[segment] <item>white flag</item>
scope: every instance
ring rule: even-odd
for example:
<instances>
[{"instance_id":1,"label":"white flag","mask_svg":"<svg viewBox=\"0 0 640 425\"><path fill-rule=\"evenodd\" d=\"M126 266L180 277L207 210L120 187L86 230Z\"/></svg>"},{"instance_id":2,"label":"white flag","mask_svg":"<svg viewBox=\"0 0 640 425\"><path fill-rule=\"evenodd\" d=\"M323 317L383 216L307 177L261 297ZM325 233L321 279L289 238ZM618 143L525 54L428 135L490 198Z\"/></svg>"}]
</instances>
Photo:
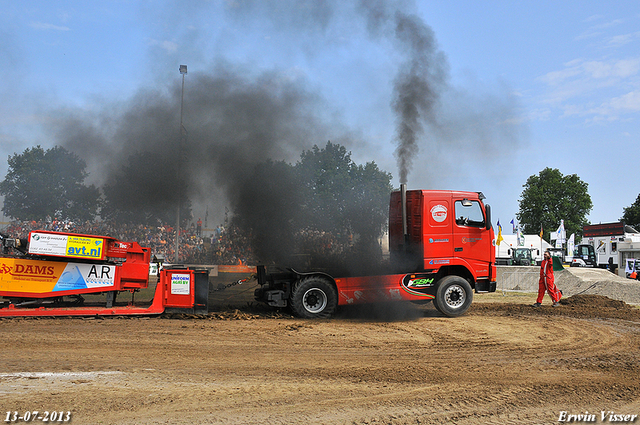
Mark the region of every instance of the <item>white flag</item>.
<instances>
[{"instance_id":1,"label":"white flag","mask_svg":"<svg viewBox=\"0 0 640 425\"><path fill-rule=\"evenodd\" d=\"M573 253L575 246L575 234L571 234L571 235L568 240L567 245L567 254L569 255L573 255Z\"/></svg>"},{"instance_id":2,"label":"white flag","mask_svg":"<svg viewBox=\"0 0 640 425\"><path fill-rule=\"evenodd\" d=\"M523 235L521 230L520 225L518 225L517 230L517 245L520 246L524 246L525 242L524 239L524 235Z\"/></svg>"},{"instance_id":3,"label":"white flag","mask_svg":"<svg viewBox=\"0 0 640 425\"><path fill-rule=\"evenodd\" d=\"M556 232L556 244L562 244L566 242L566 234L564 224L564 220L561 220L561 223L559 227Z\"/></svg>"}]
</instances>

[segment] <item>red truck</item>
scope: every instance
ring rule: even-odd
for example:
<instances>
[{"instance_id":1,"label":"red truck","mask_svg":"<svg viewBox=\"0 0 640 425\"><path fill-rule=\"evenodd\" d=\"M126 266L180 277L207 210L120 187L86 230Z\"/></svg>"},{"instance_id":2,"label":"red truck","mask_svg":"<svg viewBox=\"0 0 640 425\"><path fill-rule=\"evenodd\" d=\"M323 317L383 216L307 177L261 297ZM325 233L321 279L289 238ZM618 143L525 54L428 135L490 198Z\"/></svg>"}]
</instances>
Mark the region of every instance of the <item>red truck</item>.
<instances>
[{"instance_id":1,"label":"red truck","mask_svg":"<svg viewBox=\"0 0 640 425\"><path fill-rule=\"evenodd\" d=\"M339 276L317 271L302 272L292 269L268 269L264 266L257 266L257 276L259 287L255 292L255 299L276 307L290 307L296 315L306 318L328 318L342 305L402 300L421 302L431 301L444 316L454 317L465 313L472 302L473 292L494 292L496 288L495 244L489 205L483 204L484 196L481 192L430 190L407 190L403 184L400 191L391 193L389 216L389 239L390 261L384 272L379 274L378 267L371 275Z\"/></svg>"}]
</instances>

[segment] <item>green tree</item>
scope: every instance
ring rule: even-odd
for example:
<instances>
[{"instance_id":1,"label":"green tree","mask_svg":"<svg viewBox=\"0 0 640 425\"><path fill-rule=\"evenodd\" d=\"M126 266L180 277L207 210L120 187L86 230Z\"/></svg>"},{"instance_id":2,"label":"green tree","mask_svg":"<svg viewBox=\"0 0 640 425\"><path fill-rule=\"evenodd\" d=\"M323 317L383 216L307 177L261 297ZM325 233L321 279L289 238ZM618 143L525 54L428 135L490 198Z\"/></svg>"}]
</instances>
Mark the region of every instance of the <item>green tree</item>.
<instances>
[{"instance_id":1,"label":"green tree","mask_svg":"<svg viewBox=\"0 0 640 425\"><path fill-rule=\"evenodd\" d=\"M302 152L300 160L295 167L306 194L303 206L307 225L319 230L352 233L369 238L375 239L383 233L387 220L389 195L392 190L391 182L391 174L380 170L374 161L359 166L352 161L351 154L341 145L328 142L322 150L315 144L311 150Z\"/></svg>"},{"instance_id":2,"label":"green tree","mask_svg":"<svg viewBox=\"0 0 640 425\"><path fill-rule=\"evenodd\" d=\"M100 194L99 189L93 185L87 186L82 184L88 175L86 171L86 163L75 154L68 151L64 148L56 146L46 151L40 145L27 149L21 154L15 154L8 158L9 169L5 178L0 184L0 194L5 197L3 210L6 215L20 220L41 220L48 215L75 220L93 220L97 214Z\"/></svg>"},{"instance_id":3,"label":"green tree","mask_svg":"<svg viewBox=\"0 0 640 425\"><path fill-rule=\"evenodd\" d=\"M373 161L360 166L354 163L349 152L341 145L328 142L324 148L313 146L311 150L302 152L299 161L294 165L283 162L267 161L247 170L244 181L238 182L230 194L234 216L232 222L246 231L250 231L255 253L263 260L288 261L291 254L309 254L314 265L319 265L314 261L323 256L323 235L330 235L332 240L354 242L353 253L343 253L342 260L347 261L350 254L372 255L381 252L376 239L384 232L387 221L389 196L392 189L390 174L380 170ZM321 260L335 263L335 258L325 257ZM369 262L376 259L370 255Z\"/></svg>"},{"instance_id":4,"label":"green tree","mask_svg":"<svg viewBox=\"0 0 640 425\"><path fill-rule=\"evenodd\" d=\"M640 229L640 193L637 198L633 204L628 207L623 208L623 216L619 219L622 221L638 230Z\"/></svg>"},{"instance_id":5,"label":"green tree","mask_svg":"<svg viewBox=\"0 0 640 425\"><path fill-rule=\"evenodd\" d=\"M538 234L542 225L545 235L558 228L562 219L564 221L567 237L573 233L577 235L582 235L583 226L589 224L587 217L593 206L588 190L588 184L582 181L576 174L564 175L558 170L547 167L538 174L530 176L526 182L519 203L519 211L516 216L523 227L524 234Z\"/></svg>"},{"instance_id":6,"label":"green tree","mask_svg":"<svg viewBox=\"0 0 640 425\"><path fill-rule=\"evenodd\" d=\"M374 261L381 253L377 240L383 233L387 224L389 195L392 190L390 174L379 169L374 161L361 165L354 163L349 152L341 145L329 142L322 149L315 145L310 151L303 151L300 160L296 165L296 171L303 186L304 200L302 207L304 220L302 226L330 233L337 237L348 238L354 242L353 250L347 256L346 261L354 263L363 263L363 257Z\"/></svg>"}]
</instances>

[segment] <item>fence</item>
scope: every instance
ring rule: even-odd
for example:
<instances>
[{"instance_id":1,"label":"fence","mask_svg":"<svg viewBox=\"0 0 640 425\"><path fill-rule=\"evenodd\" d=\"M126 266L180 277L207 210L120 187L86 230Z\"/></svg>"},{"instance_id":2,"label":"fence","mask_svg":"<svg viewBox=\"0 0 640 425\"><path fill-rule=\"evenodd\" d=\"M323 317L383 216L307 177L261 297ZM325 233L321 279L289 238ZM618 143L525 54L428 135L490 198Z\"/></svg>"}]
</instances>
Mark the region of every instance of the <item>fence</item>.
<instances>
[{"instance_id":1,"label":"fence","mask_svg":"<svg viewBox=\"0 0 640 425\"><path fill-rule=\"evenodd\" d=\"M537 292L540 273L539 268L535 267L511 266L506 266L502 267L498 266L497 287L498 290L502 291L503 295L507 295L508 292Z\"/></svg>"}]
</instances>

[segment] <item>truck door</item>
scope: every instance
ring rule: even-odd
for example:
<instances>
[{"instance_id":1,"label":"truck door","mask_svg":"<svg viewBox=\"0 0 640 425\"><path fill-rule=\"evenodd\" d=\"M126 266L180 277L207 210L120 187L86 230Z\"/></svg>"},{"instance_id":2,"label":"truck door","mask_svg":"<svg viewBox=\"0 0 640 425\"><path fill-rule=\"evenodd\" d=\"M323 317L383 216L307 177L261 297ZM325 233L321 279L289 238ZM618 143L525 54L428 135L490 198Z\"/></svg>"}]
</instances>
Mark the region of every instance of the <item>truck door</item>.
<instances>
[{"instance_id":1,"label":"truck door","mask_svg":"<svg viewBox=\"0 0 640 425\"><path fill-rule=\"evenodd\" d=\"M485 217L481 203L477 200L459 199L454 202L455 219L454 222L454 242L453 246L454 250L453 256L465 258L471 263L475 262L480 263L476 266L477 272L481 275L483 266L486 270L488 262L490 262L490 253L492 248L491 232L486 229Z\"/></svg>"},{"instance_id":2,"label":"truck door","mask_svg":"<svg viewBox=\"0 0 640 425\"><path fill-rule=\"evenodd\" d=\"M424 212L420 212L426 218L422 236L422 241L424 248L425 268L430 268L430 260L440 258L450 258L453 254L452 222L451 199L443 196L436 196L429 198L424 207Z\"/></svg>"}]
</instances>

